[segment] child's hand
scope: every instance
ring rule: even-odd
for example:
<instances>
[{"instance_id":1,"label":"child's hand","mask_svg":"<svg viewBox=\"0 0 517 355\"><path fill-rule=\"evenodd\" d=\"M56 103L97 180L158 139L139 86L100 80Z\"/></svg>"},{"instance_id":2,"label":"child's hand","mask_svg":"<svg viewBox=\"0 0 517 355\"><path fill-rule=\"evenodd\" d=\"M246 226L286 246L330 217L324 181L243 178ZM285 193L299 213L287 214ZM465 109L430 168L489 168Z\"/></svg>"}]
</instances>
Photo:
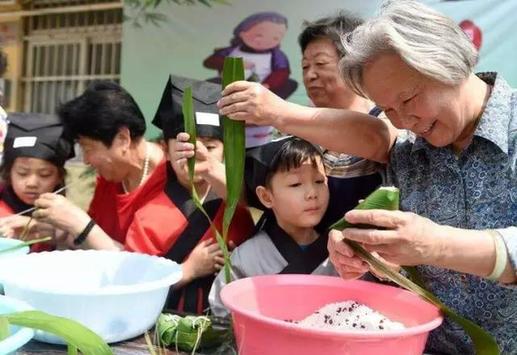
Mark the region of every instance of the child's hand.
<instances>
[{"instance_id":1,"label":"child's hand","mask_svg":"<svg viewBox=\"0 0 517 355\"><path fill-rule=\"evenodd\" d=\"M195 154L195 149L194 145L189 142L190 137L188 133L182 132L177 135L176 140L169 140L168 148L169 158L173 167L176 166L183 169L187 162L187 159L193 157Z\"/></svg>"},{"instance_id":2,"label":"child's hand","mask_svg":"<svg viewBox=\"0 0 517 355\"><path fill-rule=\"evenodd\" d=\"M201 242L197 245L183 264L184 282L190 282L195 279L214 273L221 268L224 263L223 254L215 240L209 239Z\"/></svg>"},{"instance_id":3,"label":"child's hand","mask_svg":"<svg viewBox=\"0 0 517 355\"><path fill-rule=\"evenodd\" d=\"M23 230L27 225L29 223L30 217L26 216L21 216L11 215L13 216L8 216L0 218L0 235L7 238L15 238L20 236ZM33 220L28 227L29 231L36 221Z\"/></svg>"},{"instance_id":4,"label":"child's hand","mask_svg":"<svg viewBox=\"0 0 517 355\"><path fill-rule=\"evenodd\" d=\"M27 216L8 216L0 220L0 235L9 238L14 238L19 239L22 235L26 227L28 228L25 237L26 240L39 239L39 238L50 237L55 238L56 230L51 224L40 222Z\"/></svg>"},{"instance_id":5,"label":"child's hand","mask_svg":"<svg viewBox=\"0 0 517 355\"><path fill-rule=\"evenodd\" d=\"M195 167L195 175L205 179L209 178L213 175L213 171L221 166L224 168L224 165L212 158L206 147L202 142L198 140L194 150L194 145L188 142L190 137L188 133L182 132L177 135L176 140L170 142L169 147L169 154L171 163L176 172L181 171L188 174L188 169L187 160L195 155L196 162Z\"/></svg>"}]
</instances>

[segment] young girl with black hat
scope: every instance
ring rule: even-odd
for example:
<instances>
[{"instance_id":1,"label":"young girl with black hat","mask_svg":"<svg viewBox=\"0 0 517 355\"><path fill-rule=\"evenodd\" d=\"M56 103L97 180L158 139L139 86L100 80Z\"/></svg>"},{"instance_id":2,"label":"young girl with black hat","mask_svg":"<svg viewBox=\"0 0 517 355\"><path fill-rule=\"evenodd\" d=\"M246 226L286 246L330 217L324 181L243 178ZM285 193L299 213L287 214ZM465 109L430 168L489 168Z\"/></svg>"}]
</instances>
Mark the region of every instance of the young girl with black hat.
<instances>
[{"instance_id":1,"label":"young girl with black hat","mask_svg":"<svg viewBox=\"0 0 517 355\"><path fill-rule=\"evenodd\" d=\"M51 115L31 113L13 113L8 116L8 129L4 144L4 152L0 172L3 182L0 192L0 232L6 237L19 237L30 218L30 210L34 205L35 200L43 193L52 192L64 186L65 171L64 167L65 161L73 156L73 143L65 137L62 123L57 116ZM29 237L41 236L43 224L31 223ZM48 244L38 244L31 247L32 251L47 250L52 247ZM45 224L45 233L52 233L53 228Z\"/></svg>"}]
</instances>

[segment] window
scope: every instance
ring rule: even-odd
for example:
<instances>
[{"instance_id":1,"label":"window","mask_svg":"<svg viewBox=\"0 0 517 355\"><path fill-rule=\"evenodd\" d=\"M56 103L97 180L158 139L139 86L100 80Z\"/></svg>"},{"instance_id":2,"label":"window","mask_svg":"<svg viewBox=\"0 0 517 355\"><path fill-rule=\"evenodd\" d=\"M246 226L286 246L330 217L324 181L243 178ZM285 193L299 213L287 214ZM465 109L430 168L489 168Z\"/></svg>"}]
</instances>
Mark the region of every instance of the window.
<instances>
[{"instance_id":1,"label":"window","mask_svg":"<svg viewBox=\"0 0 517 355\"><path fill-rule=\"evenodd\" d=\"M92 80L112 80L118 82L120 78L120 70L122 19L122 9L120 4L115 3L119 8L110 9L109 5L114 3L99 2L100 7L108 5L108 9L78 12L50 13L28 17L25 23L25 39L24 74L22 80L22 89L23 111L31 112L54 113L58 105L80 95ZM65 5L69 3L80 6L85 2L71 0L67 2L60 0L34 1L33 7L40 9L47 3ZM68 11L73 6L67 6Z\"/></svg>"}]
</instances>

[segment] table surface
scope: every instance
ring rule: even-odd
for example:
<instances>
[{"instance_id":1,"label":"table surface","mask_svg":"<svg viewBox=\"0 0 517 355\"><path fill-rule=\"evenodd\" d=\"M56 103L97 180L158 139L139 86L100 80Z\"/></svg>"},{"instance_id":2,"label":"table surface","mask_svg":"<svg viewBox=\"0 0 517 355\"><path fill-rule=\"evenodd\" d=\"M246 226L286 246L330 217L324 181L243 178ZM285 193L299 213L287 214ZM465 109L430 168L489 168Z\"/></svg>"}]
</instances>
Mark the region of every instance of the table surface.
<instances>
[{"instance_id":1,"label":"table surface","mask_svg":"<svg viewBox=\"0 0 517 355\"><path fill-rule=\"evenodd\" d=\"M143 336L123 342L109 345L112 347L114 354L119 355L148 355L150 354ZM66 354L68 349L64 346L54 345L32 340L18 351L16 355L32 355L36 354L40 355L45 354ZM166 354L169 355L178 355L183 353L177 353L174 351L168 350Z\"/></svg>"},{"instance_id":2,"label":"table surface","mask_svg":"<svg viewBox=\"0 0 517 355\"><path fill-rule=\"evenodd\" d=\"M145 342L144 336L140 336L123 342L110 345L115 355L150 355L150 353ZM67 349L65 346L53 345L33 340L17 351L16 355L45 355L43 354L52 355L58 355L67 354ZM196 354L202 355L206 355L210 354L215 355L236 355L237 351L227 347L220 347L222 348L208 349L201 352L196 352ZM167 349L164 355L190 355L190 353L181 352L177 352L171 349Z\"/></svg>"}]
</instances>

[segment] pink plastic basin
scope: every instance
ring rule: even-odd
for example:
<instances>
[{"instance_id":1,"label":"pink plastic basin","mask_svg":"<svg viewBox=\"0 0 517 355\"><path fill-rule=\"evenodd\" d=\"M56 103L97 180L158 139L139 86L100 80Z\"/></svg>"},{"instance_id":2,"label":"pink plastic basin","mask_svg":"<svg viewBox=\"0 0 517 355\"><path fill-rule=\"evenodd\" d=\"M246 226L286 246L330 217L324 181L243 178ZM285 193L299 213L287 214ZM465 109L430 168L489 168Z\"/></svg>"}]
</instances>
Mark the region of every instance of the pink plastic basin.
<instances>
[{"instance_id":1,"label":"pink plastic basin","mask_svg":"<svg viewBox=\"0 0 517 355\"><path fill-rule=\"evenodd\" d=\"M443 319L438 309L410 292L393 287L357 280L345 281L338 277L307 275L273 275L252 277L235 281L224 287L221 293L222 301L231 312L237 344L240 355L310 355L324 354L329 355L374 355L410 355L423 353L429 331L439 326ZM343 331L320 329L306 329L284 320L301 320L326 304L347 300L354 300L382 313L389 318L403 323L407 328L400 331Z\"/></svg>"}]
</instances>

